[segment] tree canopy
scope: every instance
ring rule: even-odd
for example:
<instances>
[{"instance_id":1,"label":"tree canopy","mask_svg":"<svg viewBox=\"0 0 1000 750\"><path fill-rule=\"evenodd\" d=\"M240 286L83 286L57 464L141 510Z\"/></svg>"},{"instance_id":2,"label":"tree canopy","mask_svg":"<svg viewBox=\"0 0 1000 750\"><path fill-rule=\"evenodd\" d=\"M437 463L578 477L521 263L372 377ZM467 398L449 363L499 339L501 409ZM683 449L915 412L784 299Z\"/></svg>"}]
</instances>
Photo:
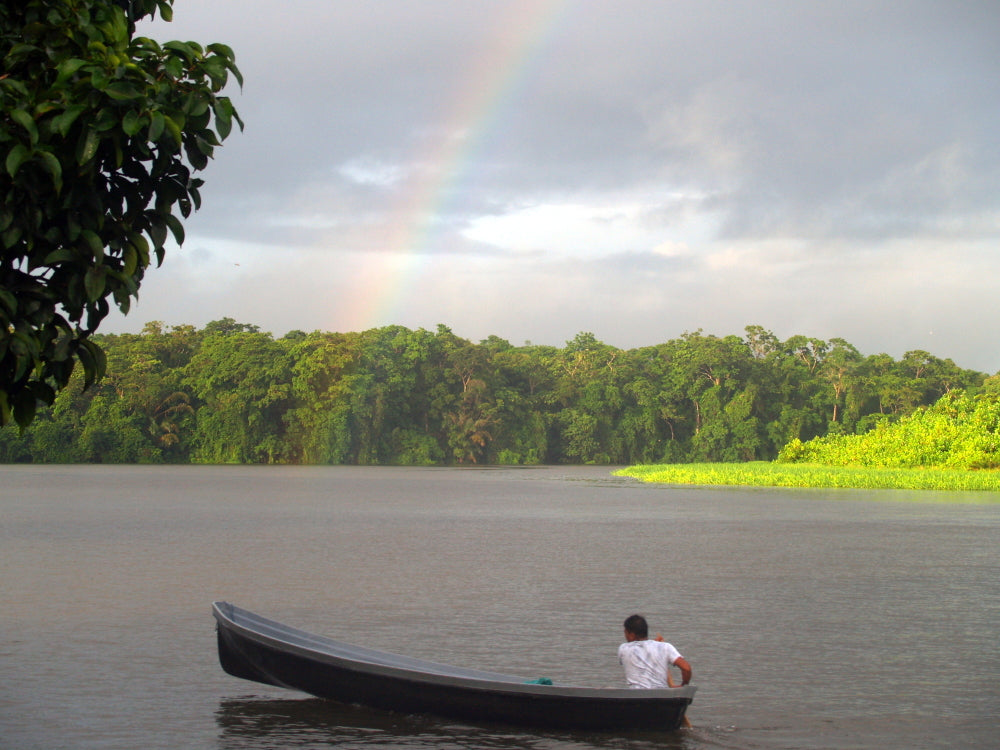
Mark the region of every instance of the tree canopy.
<instances>
[{"instance_id":1,"label":"tree canopy","mask_svg":"<svg viewBox=\"0 0 1000 750\"><path fill-rule=\"evenodd\" d=\"M185 237L181 220L200 206L202 180L195 177L240 119L228 97L221 94L231 75L242 85L232 50L224 45L173 41L162 44L135 34L137 19L156 15L171 21L173 0L30 0L0 4L0 311L0 426L14 420L23 427L33 420L38 403L51 404L57 391L67 384L78 360L83 367L86 386L104 374L107 357L92 337L113 304L126 314L152 259L161 264L170 234L180 244Z\"/></svg>"},{"instance_id":2,"label":"tree canopy","mask_svg":"<svg viewBox=\"0 0 1000 750\"><path fill-rule=\"evenodd\" d=\"M863 355L841 338L825 341L795 335L785 342L756 326L747 327L745 336L715 336L696 331L654 346L622 351L584 332L562 347L513 344L494 336L475 344L442 325L435 331L392 326L347 333L296 331L278 339L254 326L226 319L199 328L149 323L141 334L95 335L108 356L107 377L87 390L80 371L24 432L0 429L0 461L363 464L504 464L718 462L774 459L786 444L824 436L864 434L881 423L895 423L961 389L970 395L993 387L993 379L926 352L907 352L899 361L885 354Z\"/></svg>"}]
</instances>

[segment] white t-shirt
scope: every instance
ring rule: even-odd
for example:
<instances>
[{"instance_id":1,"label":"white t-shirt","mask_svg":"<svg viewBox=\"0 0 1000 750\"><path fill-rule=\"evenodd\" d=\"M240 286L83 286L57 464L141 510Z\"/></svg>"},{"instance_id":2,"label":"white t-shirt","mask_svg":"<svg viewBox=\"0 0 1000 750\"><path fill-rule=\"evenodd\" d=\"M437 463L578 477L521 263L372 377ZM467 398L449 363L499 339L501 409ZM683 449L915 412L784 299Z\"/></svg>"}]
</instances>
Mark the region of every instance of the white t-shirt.
<instances>
[{"instance_id":1,"label":"white t-shirt","mask_svg":"<svg viewBox=\"0 0 1000 750\"><path fill-rule=\"evenodd\" d=\"M623 665L628 686L632 688L663 688L668 687L667 677L668 669L681 655L673 645L666 642L646 639L622 643L618 649L619 661Z\"/></svg>"}]
</instances>

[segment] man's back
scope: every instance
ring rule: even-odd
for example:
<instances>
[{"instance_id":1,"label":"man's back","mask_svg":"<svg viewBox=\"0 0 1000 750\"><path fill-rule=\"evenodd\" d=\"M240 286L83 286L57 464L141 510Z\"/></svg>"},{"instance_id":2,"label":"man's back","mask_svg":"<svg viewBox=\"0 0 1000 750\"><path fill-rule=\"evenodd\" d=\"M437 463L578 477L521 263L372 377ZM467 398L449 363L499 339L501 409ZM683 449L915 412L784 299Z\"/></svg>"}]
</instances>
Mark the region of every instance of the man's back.
<instances>
[{"instance_id":1,"label":"man's back","mask_svg":"<svg viewBox=\"0 0 1000 750\"><path fill-rule=\"evenodd\" d=\"M668 669L681 655L673 645L667 642L642 639L622 643L618 651L620 663L624 666L626 680L629 686L635 688L668 688Z\"/></svg>"}]
</instances>

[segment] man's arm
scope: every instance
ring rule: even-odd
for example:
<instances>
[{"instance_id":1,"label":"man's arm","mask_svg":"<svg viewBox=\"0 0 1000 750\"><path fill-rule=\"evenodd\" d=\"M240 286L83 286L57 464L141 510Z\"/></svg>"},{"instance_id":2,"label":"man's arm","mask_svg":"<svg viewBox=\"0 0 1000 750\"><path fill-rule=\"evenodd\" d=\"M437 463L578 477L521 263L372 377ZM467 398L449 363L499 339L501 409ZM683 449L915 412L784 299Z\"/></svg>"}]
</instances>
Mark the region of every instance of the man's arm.
<instances>
[{"instance_id":1,"label":"man's arm","mask_svg":"<svg viewBox=\"0 0 1000 750\"><path fill-rule=\"evenodd\" d=\"M692 669L689 663L682 657L678 657L672 665L677 667L681 670L682 680L682 685L688 685L692 677Z\"/></svg>"}]
</instances>

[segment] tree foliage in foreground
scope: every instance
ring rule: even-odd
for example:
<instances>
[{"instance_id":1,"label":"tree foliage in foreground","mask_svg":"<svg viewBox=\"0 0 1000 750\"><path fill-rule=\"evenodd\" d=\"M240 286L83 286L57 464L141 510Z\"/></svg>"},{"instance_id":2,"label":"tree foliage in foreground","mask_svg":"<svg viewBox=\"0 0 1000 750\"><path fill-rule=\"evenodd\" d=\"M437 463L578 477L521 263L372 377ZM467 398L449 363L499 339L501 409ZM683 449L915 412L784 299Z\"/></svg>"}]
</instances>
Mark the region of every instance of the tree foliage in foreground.
<instances>
[{"instance_id":1,"label":"tree foliage in foreground","mask_svg":"<svg viewBox=\"0 0 1000 750\"><path fill-rule=\"evenodd\" d=\"M881 421L872 430L860 435L832 435L803 442L797 439L790 442L779 454L778 462L882 468L969 469L1000 469L1000 394L993 392L972 396L962 391L951 391L931 406L921 408L895 422Z\"/></svg>"},{"instance_id":2,"label":"tree foliage in foreground","mask_svg":"<svg viewBox=\"0 0 1000 750\"><path fill-rule=\"evenodd\" d=\"M655 346L620 351L583 332L561 347L512 344L495 336L474 344L441 325L435 332L393 326L352 333L294 332L277 339L253 326L226 319L198 328L150 323L140 335L96 335L108 358L107 377L87 390L80 371L24 432L0 429L0 461L351 464L635 464L772 460L787 443L824 436L861 434L883 422L896 422L948 394L981 390L986 376L921 351L907 352L899 361L883 354L864 356L844 340L823 341L796 335L783 342L761 327L747 327L745 336L712 336L698 331Z\"/></svg>"},{"instance_id":3,"label":"tree foliage in foreground","mask_svg":"<svg viewBox=\"0 0 1000 750\"><path fill-rule=\"evenodd\" d=\"M135 21L156 14L170 21L173 0L30 0L0 4L0 357L0 426L12 420L23 426L31 422L38 402L52 404L57 390L68 384L77 359L83 365L85 386L94 382L105 371L105 354L92 338L113 303L126 314L153 257L161 263L168 234L182 243L184 234L180 219L199 207L201 180L191 175L205 168L216 147L240 121L229 98L221 95L230 74L242 83L232 50L224 45L174 41L163 44L135 35Z\"/></svg>"}]
</instances>

